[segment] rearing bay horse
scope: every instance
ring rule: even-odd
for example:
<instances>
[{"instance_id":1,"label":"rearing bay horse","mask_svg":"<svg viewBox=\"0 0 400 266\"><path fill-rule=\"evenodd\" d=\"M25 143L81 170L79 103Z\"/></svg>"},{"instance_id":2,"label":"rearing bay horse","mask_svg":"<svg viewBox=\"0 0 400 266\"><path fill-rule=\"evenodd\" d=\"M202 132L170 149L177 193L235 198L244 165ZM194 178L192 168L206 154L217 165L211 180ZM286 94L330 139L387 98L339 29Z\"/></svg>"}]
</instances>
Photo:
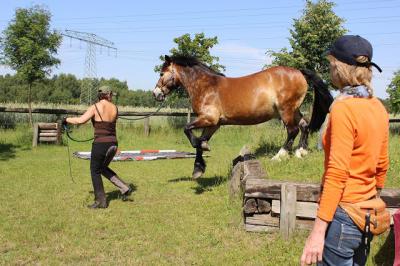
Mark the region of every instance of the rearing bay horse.
<instances>
[{"instance_id":1,"label":"rearing bay horse","mask_svg":"<svg viewBox=\"0 0 400 266\"><path fill-rule=\"evenodd\" d=\"M163 101L170 92L179 87L183 87L187 92L190 98L193 110L198 115L195 120L185 126L184 131L191 144L196 150L196 157L194 165L193 178L198 178L204 173L206 165L202 155L204 151L210 151L208 141L221 125L252 125L268 121L273 118L281 118L287 130L287 138L283 146L273 158L278 160L288 154L299 131L301 132L299 144L295 154L298 158L307 155L309 131L317 131L322 124L333 100L324 82L311 71L307 70L300 71L294 68L279 66L270 68L247 76L236 78L229 78L220 73L214 71L203 63L192 57L182 56L165 56L165 61L162 67L159 80L153 92L154 97L159 101ZM308 87L306 78L313 84L315 95L312 117L309 124L303 117L299 109L305 97ZM192 129L203 128L201 136L197 137L193 134Z\"/></svg>"}]
</instances>

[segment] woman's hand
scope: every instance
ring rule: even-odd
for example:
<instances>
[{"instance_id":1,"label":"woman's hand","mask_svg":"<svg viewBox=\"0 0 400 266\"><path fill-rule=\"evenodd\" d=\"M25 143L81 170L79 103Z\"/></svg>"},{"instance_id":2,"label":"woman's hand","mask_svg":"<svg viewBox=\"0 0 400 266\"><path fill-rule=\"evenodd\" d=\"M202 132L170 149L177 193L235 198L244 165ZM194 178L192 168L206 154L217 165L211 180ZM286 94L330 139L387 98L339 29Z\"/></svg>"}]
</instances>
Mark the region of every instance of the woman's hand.
<instances>
[{"instance_id":1,"label":"woman's hand","mask_svg":"<svg viewBox=\"0 0 400 266\"><path fill-rule=\"evenodd\" d=\"M326 230L328 225L328 223L322 220L317 217L315 221L313 229L306 242L301 259L301 265L309 265L313 263L317 263L318 261L322 261L322 256L324 247L325 235Z\"/></svg>"}]
</instances>

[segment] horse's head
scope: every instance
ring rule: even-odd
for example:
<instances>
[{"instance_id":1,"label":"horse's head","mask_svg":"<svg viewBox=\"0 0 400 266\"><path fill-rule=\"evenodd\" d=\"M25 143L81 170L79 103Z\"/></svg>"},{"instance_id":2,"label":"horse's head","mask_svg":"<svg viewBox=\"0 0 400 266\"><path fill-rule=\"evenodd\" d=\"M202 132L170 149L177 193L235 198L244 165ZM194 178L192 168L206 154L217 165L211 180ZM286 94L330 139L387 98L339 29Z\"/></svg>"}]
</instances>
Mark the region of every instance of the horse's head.
<instances>
[{"instance_id":1,"label":"horse's head","mask_svg":"<svg viewBox=\"0 0 400 266\"><path fill-rule=\"evenodd\" d=\"M165 55L165 61L163 65L160 73L160 77L153 92L154 97L158 101L163 101L168 94L179 86L178 80L175 67L171 60L170 56Z\"/></svg>"}]
</instances>

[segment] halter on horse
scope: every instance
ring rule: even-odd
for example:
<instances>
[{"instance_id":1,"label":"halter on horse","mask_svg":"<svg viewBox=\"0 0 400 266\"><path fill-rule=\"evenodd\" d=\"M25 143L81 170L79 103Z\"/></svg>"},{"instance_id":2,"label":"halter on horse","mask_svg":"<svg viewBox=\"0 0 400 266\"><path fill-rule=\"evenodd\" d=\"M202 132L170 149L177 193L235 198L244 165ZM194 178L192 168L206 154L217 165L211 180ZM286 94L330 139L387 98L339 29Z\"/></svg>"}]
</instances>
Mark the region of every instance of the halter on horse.
<instances>
[{"instance_id":1,"label":"halter on horse","mask_svg":"<svg viewBox=\"0 0 400 266\"><path fill-rule=\"evenodd\" d=\"M278 160L282 157L286 156L291 149L295 138L301 132L299 146L294 154L299 158L307 154L309 130L316 131L321 127L333 99L323 81L311 71L307 70L300 71L294 68L279 66L270 68L247 76L236 78L228 78L210 68L193 57L179 56L165 56L165 62L162 67L160 78L153 92L154 97L162 102L171 91L182 86L187 92L191 100L193 111L198 115L196 119L185 126L184 131L191 144L196 150L196 156L193 174L193 178L198 178L204 173L206 165L202 156L203 151L209 151L208 141L221 125L252 125L268 121L273 118L281 118L287 130L287 138L282 148L273 158ZM308 86L306 78L313 84L315 95L312 118L310 124L305 120L299 109L305 97ZM203 128L201 136L197 137L193 134L192 129Z\"/></svg>"}]
</instances>

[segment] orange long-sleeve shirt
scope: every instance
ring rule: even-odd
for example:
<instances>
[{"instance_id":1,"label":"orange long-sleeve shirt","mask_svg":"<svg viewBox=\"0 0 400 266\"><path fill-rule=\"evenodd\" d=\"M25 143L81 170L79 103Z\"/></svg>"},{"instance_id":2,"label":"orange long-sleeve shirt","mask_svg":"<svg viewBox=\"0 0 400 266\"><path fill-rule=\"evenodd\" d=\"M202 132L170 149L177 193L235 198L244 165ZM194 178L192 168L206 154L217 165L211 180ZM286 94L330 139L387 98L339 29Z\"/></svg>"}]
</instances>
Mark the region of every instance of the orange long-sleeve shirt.
<instances>
[{"instance_id":1,"label":"orange long-sleeve shirt","mask_svg":"<svg viewBox=\"0 0 400 266\"><path fill-rule=\"evenodd\" d=\"M389 164L388 151L389 117L384 107L378 99L374 98L369 99L361 98L345 98L347 99L338 100L333 103L327 128L323 140L325 155L325 170L322 181L323 187L317 215L319 218L328 222L332 220L336 209L340 201L353 203L367 200L376 195L376 188L383 188Z\"/></svg>"}]
</instances>

